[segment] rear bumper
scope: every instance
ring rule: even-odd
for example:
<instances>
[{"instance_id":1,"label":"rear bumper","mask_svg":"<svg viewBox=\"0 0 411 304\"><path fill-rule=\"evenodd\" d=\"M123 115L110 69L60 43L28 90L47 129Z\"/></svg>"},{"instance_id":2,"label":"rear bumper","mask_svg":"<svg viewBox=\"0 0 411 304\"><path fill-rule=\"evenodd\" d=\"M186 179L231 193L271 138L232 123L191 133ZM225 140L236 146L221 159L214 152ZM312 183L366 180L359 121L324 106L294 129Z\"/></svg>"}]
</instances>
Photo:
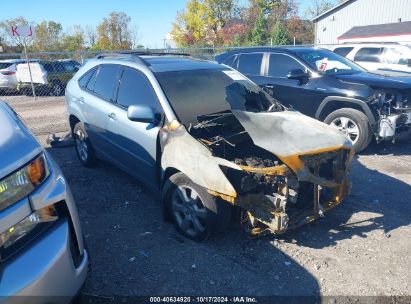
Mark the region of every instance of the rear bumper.
<instances>
[{"instance_id":1,"label":"rear bumper","mask_svg":"<svg viewBox=\"0 0 411 304\"><path fill-rule=\"evenodd\" d=\"M0 303L42 303L50 301L60 303L68 303L78 292L82 286L86 278L88 271L88 254L86 250L83 250L82 260L77 268L74 267L73 260L71 256L69 243L70 237L69 221L65 220L46 232L36 243L25 250L11 261L3 265L0 289Z\"/></svg>"}]
</instances>

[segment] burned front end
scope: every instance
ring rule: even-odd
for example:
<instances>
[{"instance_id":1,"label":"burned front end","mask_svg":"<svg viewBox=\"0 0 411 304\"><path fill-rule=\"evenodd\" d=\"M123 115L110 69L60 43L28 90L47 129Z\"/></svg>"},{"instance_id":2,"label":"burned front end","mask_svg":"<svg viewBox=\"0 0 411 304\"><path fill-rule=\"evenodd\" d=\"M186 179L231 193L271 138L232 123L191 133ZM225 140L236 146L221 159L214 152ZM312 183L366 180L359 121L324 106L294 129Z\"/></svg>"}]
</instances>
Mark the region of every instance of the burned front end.
<instances>
[{"instance_id":1,"label":"burned front end","mask_svg":"<svg viewBox=\"0 0 411 304\"><path fill-rule=\"evenodd\" d=\"M396 91L378 90L368 98L368 104L378 118L376 132L376 136L377 142L388 140L395 140L395 136L400 132L407 131L411 128L411 90Z\"/></svg>"},{"instance_id":2,"label":"burned front end","mask_svg":"<svg viewBox=\"0 0 411 304\"><path fill-rule=\"evenodd\" d=\"M210 194L217 196L242 210L242 225L255 235L264 231L279 234L320 217L327 211L340 203L349 192L350 186L347 175L353 154L352 144L332 128L297 112L288 111L269 113L256 113L234 110L205 116L198 118L199 124L186 129L183 125L175 128L164 128L161 137L163 150L162 163L163 168L172 167L186 174L196 183L206 188Z\"/></svg>"}]
</instances>

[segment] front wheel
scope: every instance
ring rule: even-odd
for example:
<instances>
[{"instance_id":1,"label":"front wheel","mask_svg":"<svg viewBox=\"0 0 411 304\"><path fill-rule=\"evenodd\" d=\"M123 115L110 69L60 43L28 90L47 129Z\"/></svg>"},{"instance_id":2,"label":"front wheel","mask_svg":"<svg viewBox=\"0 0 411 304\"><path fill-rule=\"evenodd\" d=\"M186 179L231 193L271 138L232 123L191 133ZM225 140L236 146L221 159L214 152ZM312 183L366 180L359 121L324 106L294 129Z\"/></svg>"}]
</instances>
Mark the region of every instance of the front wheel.
<instances>
[{"instance_id":1,"label":"front wheel","mask_svg":"<svg viewBox=\"0 0 411 304\"><path fill-rule=\"evenodd\" d=\"M51 91L51 95L54 96L60 96L62 95L64 90L63 87L60 82L54 82L52 85Z\"/></svg>"},{"instance_id":2,"label":"front wheel","mask_svg":"<svg viewBox=\"0 0 411 304\"><path fill-rule=\"evenodd\" d=\"M163 200L166 216L172 220L176 226L178 231L185 236L196 241L202 241L211 234L224 231L231 219L231 206L226 202L208 193L206 189L192 182L187 176L182 173L177 173L169 178L165 184L163 190Z\"/></svg>"},{"instance_id":3,"label":"front wheel","mask_svg":"<svg viewBox=\"0 0 411 304\"><path fill-rule=\"evenodd\" d=\"M365 114L357 110L350 108L343 108L335 111L331 113L325 118L324 122L337 129L343 132L346 136L352 143L356 152L358 152L366 148L370 143L372 139L372 133L368 118Z\"/></svg>"}]
</instances>

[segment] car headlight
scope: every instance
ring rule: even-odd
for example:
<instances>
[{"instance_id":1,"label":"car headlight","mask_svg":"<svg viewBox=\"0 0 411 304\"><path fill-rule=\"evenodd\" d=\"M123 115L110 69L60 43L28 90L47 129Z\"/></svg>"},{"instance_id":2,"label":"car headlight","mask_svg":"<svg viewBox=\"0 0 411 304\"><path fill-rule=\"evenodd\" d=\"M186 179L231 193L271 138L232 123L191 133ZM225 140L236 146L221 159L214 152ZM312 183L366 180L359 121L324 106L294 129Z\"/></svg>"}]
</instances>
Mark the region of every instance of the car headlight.
<instances>
[{"instance_id":1,"label":"car headlight","mask_svg":"<svg viewBox=\"0 0 411 304\"><path fill-rule=\"evenodd\" d=\"M5 259L15 252L20 248L28 241L27 238L34 237L39 234L46 229L53 223L58 220L58 216L57 211L54 205L50 205L37 211L36 211L30 215L14 226L8 229L0 234L0 261Z\"/></svg>"},{"instance_id":2,"label":"car headlight","mask_svg":"<svg viewBox=\"0 0 411 304\"><path fill-rule=\"evenodd\" d=\"M399 99L403 99L399 96L392 92L384 91L377 91L372 95L370 97L370 102L373 103L377 104L381 106L387 105L391 105L391 103L396 102L398 98Z\"/></svg>"},{"instance_id":3,"label":"car headlight","mask_svg":"<svg viewBox=\"0 0 411 304\"><path fill-rule=\"evenodd\" d=\"M47 164L44 154L41 155L22 168L5 178L0 181L0 211L4 209L23 198L27 196L48 177L50 173Z\"/></svg>"}]
</instances>

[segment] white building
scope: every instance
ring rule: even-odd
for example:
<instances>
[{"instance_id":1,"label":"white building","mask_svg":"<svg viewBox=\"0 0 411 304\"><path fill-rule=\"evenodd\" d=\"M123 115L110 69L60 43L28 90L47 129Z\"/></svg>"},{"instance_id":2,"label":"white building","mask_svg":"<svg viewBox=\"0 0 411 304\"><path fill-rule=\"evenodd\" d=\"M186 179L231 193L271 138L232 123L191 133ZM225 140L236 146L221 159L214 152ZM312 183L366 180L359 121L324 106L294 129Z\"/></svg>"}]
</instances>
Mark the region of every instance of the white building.
<instances>
[{"instance_id":1,"label":"white building","mask_svg":"<svg viewBox=\"0 0 411 304\"><path fill-rule=\"evenodd\" d=\"M335 44L347 42L381 42L385 41L394 42L407 42L411 43L411 0L347 0L311 20L315 23L315 44Z\"/></svg>"}]
</instances>

